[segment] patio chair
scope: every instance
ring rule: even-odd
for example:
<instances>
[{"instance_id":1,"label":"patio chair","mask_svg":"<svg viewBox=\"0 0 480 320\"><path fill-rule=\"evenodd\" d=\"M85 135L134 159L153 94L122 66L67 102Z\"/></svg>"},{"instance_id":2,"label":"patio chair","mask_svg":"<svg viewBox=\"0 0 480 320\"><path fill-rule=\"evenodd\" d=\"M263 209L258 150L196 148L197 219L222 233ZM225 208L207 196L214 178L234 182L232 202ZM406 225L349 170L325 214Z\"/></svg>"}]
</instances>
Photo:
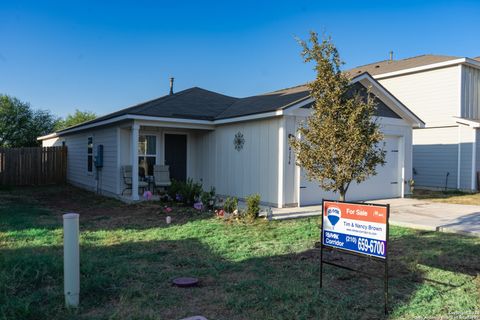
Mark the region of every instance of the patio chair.
<instances>
[{"instance_id":1,"label":"patio chair","mask_svg":"<svg viewBox=\"0 0 480 320\"><path fill-rule=\"evenodd\" d=\"M154 189L158 187L165 188L170 186L171 184L170 176L169 171L169 166L167 165L154 165Z\"/></svg>"},{"instance_id":2,"label":"patio chair","mask_svg":"<svg viewBox=\"0 0 480 320\"><path fill-rule=\"evenodd\" d=\"M123 179L126 186L122 192L122 196L126 190L132 189L132 167L131 165L127 165L121 167ZM148 182L144 181L141 181L139 176L138 187L144 191L148 186Z\"/></svg>"}]
</instances>

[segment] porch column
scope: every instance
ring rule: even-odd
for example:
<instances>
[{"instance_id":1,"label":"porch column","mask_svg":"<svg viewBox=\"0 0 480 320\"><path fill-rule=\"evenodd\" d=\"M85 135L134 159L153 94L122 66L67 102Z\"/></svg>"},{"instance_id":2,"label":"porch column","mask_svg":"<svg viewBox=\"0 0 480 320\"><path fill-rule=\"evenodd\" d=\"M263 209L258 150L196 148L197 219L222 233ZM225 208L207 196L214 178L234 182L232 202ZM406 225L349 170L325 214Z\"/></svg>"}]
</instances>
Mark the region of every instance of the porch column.
<instances>
[{"instance_id":1,"label":"porch column","mask_svg":"<svg viewBox=\"0 0 480 320\"><path fill-rule=\"evenodd\" d=\"M138 189L138 176L139 178L138 169L138 152L139 130L139 125L134 122L131 128L131 153L132 175L132 200L139 200Z\"/></svg>"}]
</instances>

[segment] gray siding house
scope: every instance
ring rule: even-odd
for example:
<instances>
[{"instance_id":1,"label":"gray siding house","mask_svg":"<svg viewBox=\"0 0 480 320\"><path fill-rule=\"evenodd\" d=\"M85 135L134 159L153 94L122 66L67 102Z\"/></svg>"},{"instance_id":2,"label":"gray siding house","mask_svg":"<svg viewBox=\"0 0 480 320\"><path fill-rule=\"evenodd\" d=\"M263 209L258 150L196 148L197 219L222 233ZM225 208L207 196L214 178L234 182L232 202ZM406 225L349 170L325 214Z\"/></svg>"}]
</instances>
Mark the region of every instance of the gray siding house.
<instances>
[{"instance_id":1,"label":"gray siding house","mask_svg":"<svg viewBox=\"0 0 480 320\"><path fill-rule=\"evenodd\" d=\"M432 55L424 55L401 60L392 60L382 61L355 68L348 71L352 75L368 72L387 89L406 105L425 122L425 128L416 128L413 132L413 176L418 187L458 189L469 191L478 191L478 173L480 169L480 156L477 151L480 145L479 129L480 125L480 57L474 58Z\"/></svg>"}]
</instances>

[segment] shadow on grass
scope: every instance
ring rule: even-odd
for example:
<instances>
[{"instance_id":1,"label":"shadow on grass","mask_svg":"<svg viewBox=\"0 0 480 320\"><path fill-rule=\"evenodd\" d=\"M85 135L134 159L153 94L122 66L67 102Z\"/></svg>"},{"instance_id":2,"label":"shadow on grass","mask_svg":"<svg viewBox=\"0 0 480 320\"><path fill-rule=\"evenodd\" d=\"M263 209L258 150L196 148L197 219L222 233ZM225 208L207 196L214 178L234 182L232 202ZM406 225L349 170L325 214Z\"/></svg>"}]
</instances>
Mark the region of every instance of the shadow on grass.
<instances>
[{"instance_id":1,"label":"shadow on grass","mask_svg":"<svg viewBox=\"0 0 480 320\"><path fill-rule=\"evenodd\" d=\"M409 234L393 238L390 242L390 253L394 259L404 256L409 257L410 263L420 264L450 272L457 272L471 276L478 276L480 272L480 242L478 238L449 233L442 233L430 231L415 231L411 230ZM393 263L391 267L396 267Z\"/></svg>"},{"instance_id":2,"label":"shadow on grass","mask_svg":"<svg viewBox=\"0 0 480 320\"><path fill-rule=\"evenodd\" d=\"M373 280L348 271L328 266L324 268L324 289L319 289L319 250L315 249L293 254L250 258L242 261L232 261L225 258L219 252L196 239L185 239L174 241L133 242L103 247L81 246L81 308L71 314L63 308L62 247L28 248L14 250L0 249L0 317L23 319L65 319L69 318L92 319L175 319L200 314L213 319L383 319L383 284L381 280ZM402 317L403 312L417 308L427 314L431 302L427 299L418 305L409 305L413 296L425 283L425 274L418 264L453 272L458 272L474 276L478 274L478 262L471 259L480 256L479 248L463 237L446 235L436 240L432 233L413 233L392 240L390 255L390 310ZM376 272L382 269L352 256L335 254L329 258L341 263ZM173 287L170 280L179 276L192 276L200 278L200 287L185 289ZM430 299L443 299L448 306L448 299L440 296L456 285L445 280L438 288L439 296Z\"/></svg>"}]
</instances>

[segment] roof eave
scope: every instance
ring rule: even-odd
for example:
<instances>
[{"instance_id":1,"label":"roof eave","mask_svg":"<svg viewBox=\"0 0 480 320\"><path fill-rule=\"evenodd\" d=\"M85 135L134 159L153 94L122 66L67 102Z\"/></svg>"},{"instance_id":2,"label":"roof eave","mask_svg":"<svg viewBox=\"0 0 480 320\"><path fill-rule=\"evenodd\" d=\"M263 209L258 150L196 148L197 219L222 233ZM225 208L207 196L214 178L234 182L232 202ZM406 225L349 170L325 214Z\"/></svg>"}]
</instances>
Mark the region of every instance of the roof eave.
<instances>
[{"instance_id":1,"label":"roof eave","mask_svg":"<svg viewBox=\"0 0 480 320\"><path fill-rule=\"evenodd\" d=\"M58 136L57 132L55 132L42 136L37 137L37 141L41 141L54 138L58 137Z\"/></svg>"},{"instance_id":2,"label":"roof eave","mask_svg":"<svg viewBox=\"0 0 480 320\"><path fill-rule=\"evenodd\" d=\"M453 117L456 121L456 122L460 124L469 126L473 128L480 128L480 121L468 119L460 117L453 116L455 117Z\"/></svg>"},{"instance_id":3,"label":"roof eave","mask_svg":"<svg viewBox=\"0 0 480 320\"><path fill-rule=\"evenodd\" d=\"M425 71L434 69L443 68L456 65L463 64L480 69L480 62L473 59L467 58L461 58L426 65L390 72L381 74L377 74L372 77L378 80L402 75Z\"/></svg>"}]
</instances>

